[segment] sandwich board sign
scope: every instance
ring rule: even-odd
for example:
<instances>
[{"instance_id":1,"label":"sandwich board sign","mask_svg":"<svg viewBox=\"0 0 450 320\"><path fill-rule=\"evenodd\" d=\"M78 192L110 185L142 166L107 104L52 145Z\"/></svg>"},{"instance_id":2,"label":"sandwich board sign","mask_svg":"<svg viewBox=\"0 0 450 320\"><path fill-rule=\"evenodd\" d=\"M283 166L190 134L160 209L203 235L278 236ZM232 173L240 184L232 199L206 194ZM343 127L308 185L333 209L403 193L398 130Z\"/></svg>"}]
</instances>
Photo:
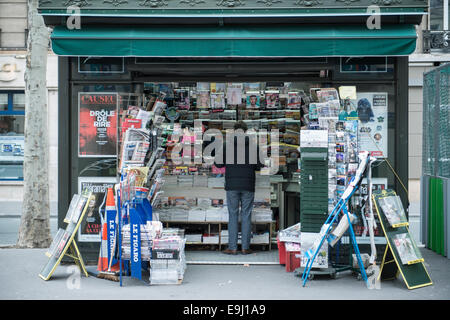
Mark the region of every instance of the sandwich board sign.
<instances>
[{"instance_id":1,"label":"sandwich board sign","mask_svg":"<svg viewBox=\"0 0 450 320\"><path fill-rule=\"evenodd\" d=\"M49 259L39 275L44 280L49 280L56 268L60 263L64 256L66 256L73 259L80 269L81 272L87 277L88 275L81 255L74 238L86 213L92 202L95 202L95 197L92 193L86 189L80 194L75 194L72 199L64 221L68 224L65 230L60 228L55 236L51 245L45 254Z\"/></svg>"},{"instance_id":2,"label":"sandwich board sign","mask_svg":"<svg viewBox=\"0 0 450 320\"><path fill-rule=\"evenodd\" d=\"M380 269L379 280L388 280L395 279L399 273L400 273L408 289L414 289L434 284L433 283L424 265L424 261L416 244L409 232L407 219L404 213L404 209L400 199L393 190L387 189L385 190L378 190L374 191L372 196L374 201L379 220L388 244L383 257Z\"/></svg>"}]
</instances>

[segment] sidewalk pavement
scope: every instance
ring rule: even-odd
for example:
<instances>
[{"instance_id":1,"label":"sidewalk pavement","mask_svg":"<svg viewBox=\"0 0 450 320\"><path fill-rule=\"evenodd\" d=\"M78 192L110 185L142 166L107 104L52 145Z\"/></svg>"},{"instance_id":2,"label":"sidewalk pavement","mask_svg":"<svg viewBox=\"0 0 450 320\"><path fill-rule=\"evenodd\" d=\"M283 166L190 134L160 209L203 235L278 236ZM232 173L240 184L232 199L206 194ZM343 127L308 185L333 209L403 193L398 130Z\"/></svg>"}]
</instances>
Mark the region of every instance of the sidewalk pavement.
<instances>
[{"instance_id":1,"label":"sidewalk pavement","mask_svg":"<svg viewBox=\"0 0 450 320\"><path fill-rule=\"evenodd\" d=\"M151 286L141 281L125 277L122 287L116 282L96 278L92 276L77 278L72 274L74 269L73 265L59 265L49 282L42 280L38 275L47 261L44 249L24 249L2 248L0 252L0 299L21 300L35 299L52 300L127 300L241 300L245 299L258 300L314 300L318 299L335 300L398 300L431 300L450 299L450 260L427 249L421 249L427 269L433 281L433 285L412 290L408 290L402 279L381 282L381 288L369 290L364 283L348 272L339 273L336 279L331 279L327 276L315 278L307 282L306 287L301 286L300 278L286 272L282 265L252 265L248 267L241 265L192 265L188 264L183 283L179 285L169 285Z\"/></svg>"}]
</instances>

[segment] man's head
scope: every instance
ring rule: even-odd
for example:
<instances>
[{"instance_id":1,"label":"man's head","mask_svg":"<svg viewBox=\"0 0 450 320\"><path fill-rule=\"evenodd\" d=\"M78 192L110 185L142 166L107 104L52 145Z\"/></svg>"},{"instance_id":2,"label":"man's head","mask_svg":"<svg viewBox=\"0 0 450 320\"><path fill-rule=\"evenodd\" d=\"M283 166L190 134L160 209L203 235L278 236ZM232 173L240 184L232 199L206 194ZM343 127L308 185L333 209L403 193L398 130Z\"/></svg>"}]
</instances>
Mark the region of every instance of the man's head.
<instances>
[{"instance_id":1,"label":"man's head","mask_svg":"<svg viewBox=\"0 0 450 320\"><path fill-rule=\"evenodd\" d=\"M248 128L245 122L243 121L237 121L234 125L234 130L242 129L243 131L247 131L248 129Z\"/></svg>"}]
</instances>

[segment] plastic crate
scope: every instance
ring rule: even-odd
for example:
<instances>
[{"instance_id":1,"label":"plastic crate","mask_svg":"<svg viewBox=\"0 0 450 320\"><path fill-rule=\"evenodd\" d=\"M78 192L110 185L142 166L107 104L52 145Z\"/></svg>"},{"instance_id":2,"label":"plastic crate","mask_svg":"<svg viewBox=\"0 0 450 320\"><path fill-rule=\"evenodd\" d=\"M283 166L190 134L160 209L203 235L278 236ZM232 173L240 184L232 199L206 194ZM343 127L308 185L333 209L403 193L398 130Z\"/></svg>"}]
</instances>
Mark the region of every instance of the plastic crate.
<instances>
[{"instance_id":1,"label":"plastic crate","mask_svg":"<svg viewBox=\"0 0 450 320\"><path fill-rule=\"evenodd\" d=\"M286 254L285 243L280 241L277 235L277 241L279 257L279 262L281 265L285 265L286 263Z\"/></svg>"},{"instance_id":2,"label":"plastic crate","mask_svg":"<svg viewBox=\"0 0 450 320\"><path fill-rule=\"evenodd\" d=\"M300 258L298 257L296 257L296 255L300 255L300 252L298 251L286 251L286 262L285 266L286 268L286 272L292 272L296 269L300 267Z\"/></svg>"}]
</instances>

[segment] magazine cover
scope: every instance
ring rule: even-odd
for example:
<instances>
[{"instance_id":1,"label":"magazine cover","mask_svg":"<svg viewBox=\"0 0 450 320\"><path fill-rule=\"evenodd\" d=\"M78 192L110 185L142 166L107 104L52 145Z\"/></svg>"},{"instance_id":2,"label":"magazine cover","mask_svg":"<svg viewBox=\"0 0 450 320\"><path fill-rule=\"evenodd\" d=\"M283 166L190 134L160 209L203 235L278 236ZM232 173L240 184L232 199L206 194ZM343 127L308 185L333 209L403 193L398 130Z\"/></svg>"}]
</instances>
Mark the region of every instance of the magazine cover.
<instances>
[{"instance_id":1,"label":"magazine cover","mask_svg":"<svg viewBox=\"0 0 450 320\"><path fill-rule=\"evenodd\" d=\"M46 252L46 256L49 257L51 257L55 255L59 244L64 235L64 233L67 231L63 230L65 229L59 228L55 237L54 237L52 242L50 246Z\"/></svg>"},{"instance_id":2,"label":"magazine cover","mask_svg":"<svg viewBox=\"0 0 450 320\"><path fill-rule=\"evenodd\" d=\"M199 90L200 91L209 91L210 89L210 83L208 82L197 82L197 94Z\"/></svg>"},{"instance_id":3,"label":"magazine cover","mask_svg":"<svg viewBox=\"0 0 450 320\"><path fill-rule=\"evenodd\" d=\"M318 91L322 90L320 89L322 88L310 88L310 98L312 102L319 102L318 95L317 96Z\"/></svg>"},{"instance_id":4,"label":"magazine cover","mask_svg":"<svg viewBox=\"0 0 450 320\"><path fill-rule=\"evenodd\" d=\"M243 84L244 88L244 91L257 91L261 90L260 85L260 83L258 82L254 83L245 83Z\"/></svg>"},{"instance_id":5,"label":"magazine cover","mask_svg":"<svg viewBox=\"0 0 450 320\"><path fill-rule=\"evenodd\" d=\"M318 112L317 103L310 103L309 108L309 120L319 119L318 118Z\"/></svg>"},{"instance_id":6,"label":"magazine cover","mask_svg":"<svg viewBox=\"0 0 450 320\"><path fill-rule=\"evenodd\" d=\"M209 108L210 106L210 98L209 91L204 90L202 91L198 91L197 94L197 103L196 107L199 108Z\"/></svg>"},{"instance_id":7,"label":"magazine cover","mask_svg":"<svg viewBox=\"0 0 450 320\"><path fill-rule=\"evenodd\" d=\"M79 107L78 111L79 115L78 137L78 157L116 157L117 153L117 121L118 99L117 93L87 93L79 92Z\"/></svg>"},{"instance_id":8,"label":"magazine cover","mask_svg":"<svg viewBox=\"0 0 450 320\"><path fill-rule=\"evenodd\" d=\"M226 89L226 83L211 83L210 86L210 91L211 93L220 92L225 93Z\"/></svg>"},{"instance_id":9,"label":"magazine cover","mask_svg":"<svg viewBox=\"0 0 450 320\"><path fill-rule=\"evenodd\" d=\"M419 262L424 261L418 249L413 240L407 232L402 234L398 234L393 237L393 241L396 248L398 254L401 260L402 264L410 264Z\"/></svg>"},{"instance_id":10,"label":"magazine cover","mask_svg":"<svg viewBox=\"0 0 450 320\"><path fill-rule=\"evenodd\" d=\"M288 108L291 109L300 109L301 105L301 97L299 93L300 92L289 92L288 95Z\"/></svg>"},{"instance_id":11,"label":"magazine cover","mask_svg":"<svg viewBox=\"0 0 450 320\"><path fill-rule=\"evenodd\" d=\"M91 191L95 199L89 203L87 211L82 221L78 230L78 241L83 242L101 242L101 221L99 209L103 201L108 188L114 188L115 183L117 183L117 179L114 177L78 177L78 190L80 194L82 189ZM105 204L103 204L103 211L105 208Z\"/></svg>"},{"instance_id":12,"label":"magazine cover","mask_svg":"<svg viewBox=\"0 0 450 320\"><path fill-rule=\"evenodd\" d=\"M63 222L68 223L71 221L78 204L80 196L79 194L75 194L72 198L66 215L63 221Z\"/></svg>"},{"instance_id":13,"label":"magazine cover","mask_svg":"<svg viewBox=\"0 0 450 320\"><path fill-rule=\"evenodd\" d=\"M86 196L80 195L80 197L79 197L74 210L71 216L71 220L67 223L78 223L79 218L83 211L86 204L87 199L89 199Z\"/></svg>"},{"instance_id":14,"label":"magazine cover","mask_svg":"<svg viewBox=\"0 0 450 320\"><path fill-rule=\"evenodd\" d=\"M190 108L190 100L189 89L174 89L174 104L177 109L182 110L189 110Z\"/></svg>"},{"instance_id":15,"label":"magazine cover","mask_svg":"<svg viewBox=\"0 0 450 320\"><path fill-rule=\"evenodd\" d=\"M165 97L169 98L173 97L172 83L159 83L158 86L158 92L163 93Z\"/></svg>"},{"instance_id":16,"label":"magazine cover","mask_svg":"<svg viewBox=\"0 0 450 320\"><path fill-rule=\"evenodd\" d=\"M246 108L249 109L253 109L260 108L260 92L258 91L248 91L246 94Z\"/></svg>"},{"instance_id":17,"label":"magazine cover","mask_svg":"<svg viewBox=\"0 0 450 320\"><path fill-rule=\"evenodd\" d=\"M339 101L339 96L337 90L333 88L324 88L317 91L317 96L320 103L336 100Z\"/></svg>"},{"instance_id":18,"label":"magazine cover","mask_svg":"<svg viewBox=\"0 0 450 320\"><path fill-rule=\"evenodd\" d=\"M227 95L226 100L227 98L227 104L232 105L238 105L242 103L242 88L240 87L236 87L228 86L227 91Z\"/></svg>"},{"instance_id":19,"label":"magazine cover","mask_svg":"<svg viewBox=\"0 0 450 320\"><path fill-rule=\"evenodd\" d=\"M279 107L279 91L266 91L265 94L266 108L269 109L275 109Z\"/></svg>"},{"instance_id":20,"label":"magazine cover","mask_svg":"<svg viewBox=\"0 0 450 320\"><path fill-rule=\"evenodd\" d=\"M57 246L56 247L52 253L52 256L56 259L58 259L59 258L67 243L67 242L71 235L70 234L70 233L64 230L63 234L62 234Z\"/></svg>"},{"instance_id":21,"label":"magazine cover","mask_svg":"<svg viewBox=\"0 0 450 320\"><path fill-rule=\"evenodd\" d=\"M218 92L216 93L211 93L211 107L213 112L217 112L222 111L225 109L225 100L224 93Z\"/></svg>"},{"instance_id":22,"label":"magazine cover","mask_svg":"<svg viewBox=\"0 0 450 320\"><path fill-rule=\"evenodd\" d=\"M380 198L378 201L381 208L385 216L389 223L393 227L398 227L407 224L407 219L405 215L404 209L399 196L390 196L388 197Z\"/></svg>"}]
</instances>

